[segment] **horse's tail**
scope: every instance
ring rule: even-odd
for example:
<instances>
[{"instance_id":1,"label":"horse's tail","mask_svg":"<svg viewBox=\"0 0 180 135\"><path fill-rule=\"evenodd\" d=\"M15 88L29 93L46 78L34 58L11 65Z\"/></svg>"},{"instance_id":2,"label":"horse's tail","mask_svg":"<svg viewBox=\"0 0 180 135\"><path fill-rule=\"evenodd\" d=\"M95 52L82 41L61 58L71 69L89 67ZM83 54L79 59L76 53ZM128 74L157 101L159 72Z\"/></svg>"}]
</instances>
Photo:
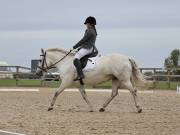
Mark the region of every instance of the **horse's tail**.
<instances>
[{"instance_id":1,"label":"horse's tail","mask_svg":"<svg viewBox=\"0 0 180 135\"><path fill-rule=\"evenodd\" d=\"M136 85L140 86L144 86L148 83L147 82L144 78L143 74L140 72L138 67L136 63L133 59L129 58L130 64L131 62L132 70L132 78Z\"/></svg>"}]
</instances>

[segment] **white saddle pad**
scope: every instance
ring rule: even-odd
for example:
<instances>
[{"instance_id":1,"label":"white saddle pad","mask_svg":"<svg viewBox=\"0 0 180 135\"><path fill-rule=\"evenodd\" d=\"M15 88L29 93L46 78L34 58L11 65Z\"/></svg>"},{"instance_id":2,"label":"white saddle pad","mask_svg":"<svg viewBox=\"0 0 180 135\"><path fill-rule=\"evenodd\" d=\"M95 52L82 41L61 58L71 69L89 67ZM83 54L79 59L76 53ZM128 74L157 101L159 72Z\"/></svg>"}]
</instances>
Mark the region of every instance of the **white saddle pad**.
<instances>
[{"instance_id":1,"label":"white saddle pad","mask_svg":"<svg viewBox=\"0 0 180 135\"><path fill-rule=\"evenodd\" d=\"M93 70L96 66L97 62L97 59L101 56L95 56L97 57L89 58L89 59L86 66L83 70L85 72Z\"/></svg>"}]
</instances>

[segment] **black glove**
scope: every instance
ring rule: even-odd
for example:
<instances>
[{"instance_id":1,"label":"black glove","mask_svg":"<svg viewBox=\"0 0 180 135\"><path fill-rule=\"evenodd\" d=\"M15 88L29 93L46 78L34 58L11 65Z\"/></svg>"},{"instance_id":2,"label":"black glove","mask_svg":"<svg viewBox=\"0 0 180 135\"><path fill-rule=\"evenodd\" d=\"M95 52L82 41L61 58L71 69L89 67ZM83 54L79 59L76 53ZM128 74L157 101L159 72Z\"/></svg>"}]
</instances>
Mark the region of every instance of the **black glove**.
<instances>
[{"instance_id":1,"label":"black glove","mask_svg":"<svg viewBox=\"0 0 180 135\"><path fill-rule=\"evenodd\" d=\"M77 45L73 46L73 49L79 48L76 46Z\"/></svg>"}]
</instances>

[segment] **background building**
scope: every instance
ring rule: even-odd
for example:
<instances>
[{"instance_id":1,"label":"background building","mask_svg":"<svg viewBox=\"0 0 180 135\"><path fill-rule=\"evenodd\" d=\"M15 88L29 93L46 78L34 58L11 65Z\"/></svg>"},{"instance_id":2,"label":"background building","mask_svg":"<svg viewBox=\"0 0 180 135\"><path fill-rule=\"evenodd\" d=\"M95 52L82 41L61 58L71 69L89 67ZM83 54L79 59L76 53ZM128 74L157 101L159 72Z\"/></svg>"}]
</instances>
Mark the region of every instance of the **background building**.
<instances>
[{"instance_id":1,"label":"background building","mask_svg":"<svg viewBox=\"0 0 180 135\"><path fill-rule=\"evenodd\" d=\"M11 72L11 70L8 66L8 63L4 61L0 61L0 72L1 72L0 76L1 80L3 78L13 78L13 74L9 72Z\"/></svg>"}]
</instances>

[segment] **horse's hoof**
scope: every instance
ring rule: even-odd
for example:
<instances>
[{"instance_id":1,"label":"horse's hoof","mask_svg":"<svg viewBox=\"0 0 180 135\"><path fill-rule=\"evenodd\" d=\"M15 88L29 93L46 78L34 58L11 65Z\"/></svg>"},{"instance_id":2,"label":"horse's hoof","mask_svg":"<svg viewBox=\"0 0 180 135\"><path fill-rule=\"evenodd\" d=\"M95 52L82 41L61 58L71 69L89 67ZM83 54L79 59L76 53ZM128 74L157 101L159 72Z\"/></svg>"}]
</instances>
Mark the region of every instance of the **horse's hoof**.
<instances>
[{"instance_id":1,"label":"horse's hoof","mask_svg":"<svg viewBox=\"0 0 180 135\"><path fill-rule=\"evenodd\" d=\"M141 107L139 110L138 108L138 113L141 113L142 111Z\"/></svg>"},{"instance_id":2,"label":"horse's hoof","mask_svg":"<svg viewBox=\"0 0 180 135\"><path fill-rule=\"evenodd\" d=\"M48 110L49 111L53 110L53 107L49 107Z\"/></svg>"},{"instance_id":3,"label":"horse's hoof","mask_svg":"<svg viewBox=\"0 0 180 135\"><path fill-rule=\"evenodd\" d=\"M104 108L100 108L99 111L100 112L104 112L106 110Z\"/></svg>"}]
</instances>

